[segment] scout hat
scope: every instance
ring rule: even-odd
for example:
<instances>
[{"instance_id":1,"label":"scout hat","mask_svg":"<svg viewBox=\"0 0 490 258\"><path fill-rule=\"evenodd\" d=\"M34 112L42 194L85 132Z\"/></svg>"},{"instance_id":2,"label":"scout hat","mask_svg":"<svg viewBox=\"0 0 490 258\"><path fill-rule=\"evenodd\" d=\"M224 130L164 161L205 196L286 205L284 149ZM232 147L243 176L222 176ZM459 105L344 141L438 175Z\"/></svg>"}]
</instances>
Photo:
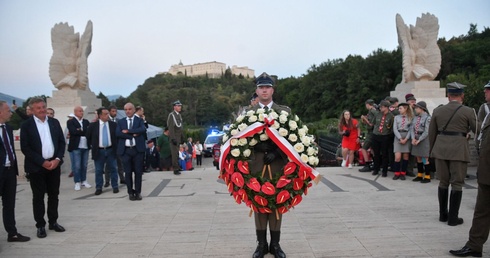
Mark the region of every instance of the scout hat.
<instances>
[{"instance_id":1,"label":"scout hat","mask_svg":"<svg viewBox=\"0 0 490 258\"><path fill-rule=\"evenodd\" d=\"M263 86L267 86L272 87L274 86L274 82L272 78L266 73L265 72L263 73L255 79L256 86L258 87Z\"/></svg>"},{"instance_id":2,"label":"scout hat","mask_svg":"<svg viewBox=\"0 0 490 258\"><path fill-rule=\"evenodd\" d=\"M405 102L401 103L399 103L398 106L410 106L410 104Z\"/></svg>"},{"instance_id":3,"label":"scout hat","mask_svg":"<svg viewBox=\"0 0 490 258\"><path fill-rule=\"evenodd\" d=\"M415 107L421 108L422 109L426 112L428 112L427 105L425 101L419 101L421 102L417 102L415 105Z\"/></svg>"},{"instance_id":4,"label":"scout hat","mask_svg":"<svg viewBox=\"0 0 490 258\"><path fill-rule=\"evenodd\" d=\"M450 93L463 93L466 86L460 83L457 82L447 83L447 92Z\"/></svg>"}]
</instances>

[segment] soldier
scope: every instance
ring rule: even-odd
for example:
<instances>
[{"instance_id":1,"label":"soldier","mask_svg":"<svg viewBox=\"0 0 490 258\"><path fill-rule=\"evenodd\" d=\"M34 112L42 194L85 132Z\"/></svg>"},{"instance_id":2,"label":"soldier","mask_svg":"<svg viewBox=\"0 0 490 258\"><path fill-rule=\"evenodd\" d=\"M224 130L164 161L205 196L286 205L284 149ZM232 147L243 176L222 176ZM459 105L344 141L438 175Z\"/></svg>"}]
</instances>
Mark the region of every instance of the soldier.
<instances>
[{"instance_id":1,"label":"soldier","mask_svg":"<svg viewBox=\"0 0 490 258\"><path fill-rule=\"evenodd\" d=\"M371 147L372 143L373 125L374 119L377 112L376 108L374 106L374 100L370 99L369 99L365 101L365 106L368 111L368 113L366 116L362 115L361 118L362 123L366 124L367 129L367 133L363 144L361 148L361 152L364 158L364 161L366 161L366 165L363 168L359 169L359 172L370 172L371 170L371 166L372 160L370 160L368 153L368 151Z\"/></svg>"},{"instance_id":2,"label":"soldier","mask_svg":"<svg viewBox=\"0 0 490 258\"><path fill-rule=\"evenodd\" d=\"M478 114L478 119L479 125L481 125L483 127L485 120L486 115L490 113L490 100L486 100L486 103L482 104L479 109ZM479 152L480 141L482 130L480 131L480 135L476 135L475 137L475 141L477 149ZM484 89L485 94L489 94L487 93L490 89L490 82L484 86L485 91Z\"/></svg>"},{"instance_id":3,"label":"soldier","mask_svg":"<svg viewBox=\"0 0 490 258\"><path fill-rule=\"evenodd\" d=\"M394 118L393 114L389 109L390 105L390 101L382 100L379 106L380 110L376 115L374 121L373 133L372 140L372 146L374 154L374 170L372 175L378 175L381 167L382 169L382 177L387 177L389 157L388 151L390 143L390 140L393 141L391 137Z\"/></svg>"},{"instance_id":4,"label":"soldier","mask_svg":"<svg viewBox=\"0 0 490 258\"><path fill-rule=\"evenodd\" d=\"M282 214L279 214L279 219L277 219L275 213L269 214L260 213L256 212L254 215L258 245L253 255L254 258L261 258L269 252L276 257L287 257L279 245L282 218ZM287 156L270 140L254 145L254 149L250 164L252 173L255 173L254 177L263 170L264 165L270 165L272 173L283 174L283 169L288 161ZM291 112L289 107L279 105L273 102L272 97L274 90L274 80L266 73L262 73L255 81L257 87L256 92L260 101L251 109L255 111L260 108L267 110L272 109L279 114L282 111ZM271 239L270 247L267 243L267 224L269 224Z\"/></svg>"},{"instance_id":5,"label":"soldier","mask_svg":"<svg viewBox=\"0 0 490 258\"><path fill-rule=\"evenodd\" d=\"M174 175L180 175L179 162L179 145L184 142L183 129L183 123L182 118L180 113L182 108L182 103L178 100L173 103L173 110L168 116L167 122L167 126L169 129L169 137L171 145L170 146L172 157L172 166L174 170Z\"/></svg>"},{"instance_id":6,"label":"soldier","mask_svg":"<svg viewBox=\"0 0 490 258\"><path fill-rule=\"evenodd\" d=\"M439 207L439 221L446 222L451 226L455 226L463 223L463 219L458 217L459 209L462 196L462 188L467 170L467 165L470 160L469 149L469 145L466 137L469 130L476 132L477 124L476 112L473 109L463 105L465 85L455 82L447 84L447 92L449 103L435 109L432 118L429 128L430 151L430 155L435 158L435 162L440 180L438 191ZM451 190L449 204L449 213L447 209L448 199L449 184L451 184Z\"/></svg>"},{"instance_id":7,"label":"soldier","mask_svg":"<svg viewBox=\"0 0 490 258\"><path fill-rule=\"evenodd\" d=\"M490 228L490 159L488 158L490 155L490 116L489 113L482 119L486 122L482 125L482 129L480 141L481 145L480 144L479 164L477 169L478 183L478 190L473 219L472 226L469 232L469 239L465 246L459 250L451 250L450 253L456 256L464 257L469 256L478 257L482 257L483 244L487 241ZM490 103L490 83L485 86L485 99L487 103Z\"/></svg>"}]
</instances>

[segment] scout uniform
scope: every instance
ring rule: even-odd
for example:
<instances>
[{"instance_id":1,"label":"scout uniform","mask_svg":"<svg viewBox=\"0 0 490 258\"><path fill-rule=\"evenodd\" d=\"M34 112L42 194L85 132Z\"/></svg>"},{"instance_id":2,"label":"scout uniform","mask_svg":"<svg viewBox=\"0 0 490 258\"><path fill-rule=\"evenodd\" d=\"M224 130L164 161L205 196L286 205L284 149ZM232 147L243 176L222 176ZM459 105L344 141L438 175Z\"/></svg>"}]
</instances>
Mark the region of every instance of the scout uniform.
<instances>
[{"instance_id":1,"label":"scout uniform","mask_svg":"<svg viewBox=\"0 0 490 258\"><path fill-rule=\"evenodd\" d=\"M425 111L417 115L412 123L412 127L410 130L411 138L420 141L416 146L412 144L411 149L411 153L414 157L425 158L425 163L424 161L420 162L417 161L417 166L418 172L417 177L411 181L417 182L426 183L430 182L430 174L431 170L429 167L429 160L428 160L430 148L430 143L428 138L431 119L426 106L426 102L422 101L416 103L415 107Z\"/></svg>"},{"instance_id":2,"label":"scout uniform","mask_svg":"<svg viewBox=\"0 0 490 258\"><path fill-rule=\"evenodd\" d=\"M439 200L440 216L439 220L444 222L448 220L448 225L453 226L463 223L463 219L458 218L459 209L462 196L462 188L467 170L467 165L470 161L469 146L466 136L469 131L477 132L477 120L475 110L461 104L465 85L455 82L447 84L447 90L450 101L448 104L437 108L434 111L429 129L429 134L431 154L435 159L437 170L440 180L438 192ZM449 205L449 213L447 210L449 184L451 184L451 191Z\"/></svg>"},{"instance_id":3,"label":"scout uniform","mask_svg":"<svg viewBox=\"0 0 490 258\"><path fill-rule=\"evenodd\" d=\"M411 118L406 115L400 115L395 116L393 126L393 132L395 136L393 143L394 149L394 153L410 153L411 144L409 140L410 140L410 130L412 122L412 118ZM401 180L405 180L406 171L408 163L408 160L404 160L402 157L402 160L397 162L395 161L393 165L393 170L395 174L393 179L396 180L400 178ZM409 103L402 103L398 106L405 106L409 108ZM403 139L407 139L406 143L402 145L399 141Z\"/></svg>"},{"instance_id":4,"label":"scout uniform","mask_svg":"<svg viewBox=\"0 0 490 258\"><path fill-rule=\"evenodd\" d=\"M374 124L373 131L372 146L374 154L374 170L372 175L377 175L382 165L382 176L385 177L387 176L388 166L389 157L388 152L390 136L393 132L392 131L393 122L394 118L393 114L388 110L386 114L381 111L376 114ZM391 104L387 101L381 101L380 108L384 107L389 108Z\"/></svg>"},{"instance_id":5,"label":"scout uniform","mask_svg":"<svg viewBox=\"0 0 490 258\"><path fill-rule=\"evenodd\" d=\"M183 123L182 119L181 114L173 110L168 116L167 122L167 126L169 130L169 134L170 146L172 157L172 166L176 175L180 174L179 167L180 167L179 162L179 144L184 142L183 131ZM173 103L173 106L182 106L182 103L178 100Z\"/></svg>"},{"instance_id":6,"label":"scout uniform","mask_svg":"<svg viewBox=\"0 0 490 258\"><path fill-rule=\"evenodd\" d=\"M367 125L367 133L363 143L362 148L363 149L367 151L370 147L371 149L372 141L372 137L374 125L375 116L378 111L376 109L373 105L374 105L374 101L372 99L368 99L365 103L370 105L373 106L373 107L368 110L368 114L366 115L366 119L367 119L369 123L365 125ZM371 161L365 160L366 164L363 168L359 169L360 172L367 172L371 171Z\"/></svg>"}]
</instances>

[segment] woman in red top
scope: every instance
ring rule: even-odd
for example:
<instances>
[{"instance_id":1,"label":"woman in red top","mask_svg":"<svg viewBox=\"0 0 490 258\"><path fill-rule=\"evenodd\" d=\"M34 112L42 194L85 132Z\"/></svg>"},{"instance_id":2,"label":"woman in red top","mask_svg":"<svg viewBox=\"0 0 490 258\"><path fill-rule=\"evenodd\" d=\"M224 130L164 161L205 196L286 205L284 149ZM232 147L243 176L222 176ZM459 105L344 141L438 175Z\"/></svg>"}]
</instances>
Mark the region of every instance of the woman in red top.
<instances>
[{"instance_id":1,"label":"woman in red top","mask_svg":"<svg viewBox=\"0 0 490 258\"><path fill-rule=\"evenodd\" d=\"M342 136L342 157L343 155L342 167L348 166L349 169L352 168L352 164L354 161L354 152L359 149L359 141L360 133L358 121L355 119L351 118L351 114L348 110L344 110L340 118L339 125L339 132Z\"/></svg>"}]
</instances>

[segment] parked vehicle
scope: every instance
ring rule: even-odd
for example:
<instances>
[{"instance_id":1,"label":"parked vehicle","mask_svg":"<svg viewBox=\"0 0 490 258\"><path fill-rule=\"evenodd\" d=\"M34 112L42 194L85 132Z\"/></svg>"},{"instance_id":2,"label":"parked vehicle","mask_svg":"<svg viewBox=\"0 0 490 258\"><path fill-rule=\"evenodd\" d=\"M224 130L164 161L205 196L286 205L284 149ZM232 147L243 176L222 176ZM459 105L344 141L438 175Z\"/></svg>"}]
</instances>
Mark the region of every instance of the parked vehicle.
<instances>
[{"instance_id":1,"label":"parked vehicle","mask_svg":"<svg viewBox=\"0 0 490 258\"><path fill-rule=\"evenodd\" d=\"M225 133L221 132L212 131L206 138L203 145L204 145L203 154L205 157L209 157L213 156L213 146L216 144L220 143L224 134Z\"/></svg>"}]
</instances>

